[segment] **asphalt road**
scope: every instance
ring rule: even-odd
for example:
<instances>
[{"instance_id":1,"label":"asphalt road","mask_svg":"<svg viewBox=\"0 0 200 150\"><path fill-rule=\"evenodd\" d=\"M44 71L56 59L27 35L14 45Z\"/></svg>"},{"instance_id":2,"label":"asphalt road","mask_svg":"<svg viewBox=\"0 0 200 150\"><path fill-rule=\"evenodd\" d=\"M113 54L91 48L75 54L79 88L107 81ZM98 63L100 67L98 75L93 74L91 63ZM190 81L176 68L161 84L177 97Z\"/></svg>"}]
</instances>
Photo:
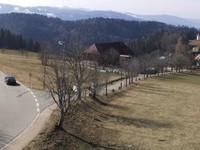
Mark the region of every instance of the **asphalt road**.
<instances>
[{"instance_id":1,"label":"asphalt road","mask_svg":"<svg viewBox=\"0 0 200 150\"><path fill-rule=\"evenodd\" d=\"M38 91L32 91L22 85L14 86L9 86L4 83L4 76L5 76L1 71L0 74L0 149L6 145L18 136L30 126L34 121L42 110L53 103L53 101L45 93Z\"/></svg>"}]
</instances>

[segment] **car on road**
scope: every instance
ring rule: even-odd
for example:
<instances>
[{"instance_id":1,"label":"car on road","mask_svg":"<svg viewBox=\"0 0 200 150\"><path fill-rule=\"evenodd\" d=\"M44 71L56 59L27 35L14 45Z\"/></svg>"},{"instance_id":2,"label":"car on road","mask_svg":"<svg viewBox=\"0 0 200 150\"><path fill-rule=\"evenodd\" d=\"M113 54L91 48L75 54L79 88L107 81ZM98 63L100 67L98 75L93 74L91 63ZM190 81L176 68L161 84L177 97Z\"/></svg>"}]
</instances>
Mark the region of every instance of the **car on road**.
<instances>
[{"instance_id":1,"label":"car on road","mask_svg":"<svg viewBox=\"0 0 200 150\"><path fill-rule=\"evenodd\" d=\"M14 76L12 75L6 75L4 79L5 83L8 85L16 85L16 80Z\"/></svg>"}]
</instances>

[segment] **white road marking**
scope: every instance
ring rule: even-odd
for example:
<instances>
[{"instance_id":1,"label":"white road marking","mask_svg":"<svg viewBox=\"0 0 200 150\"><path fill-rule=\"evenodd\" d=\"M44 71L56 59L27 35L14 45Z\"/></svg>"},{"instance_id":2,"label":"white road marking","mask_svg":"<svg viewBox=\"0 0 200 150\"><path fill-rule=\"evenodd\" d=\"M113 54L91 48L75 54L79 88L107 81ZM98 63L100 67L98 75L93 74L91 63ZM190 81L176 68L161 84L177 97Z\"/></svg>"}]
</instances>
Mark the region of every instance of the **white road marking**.
<instances>
[{"instance_id":1,"label":"white road marking","mask_svg":"<svg viewBox=\"0 0 200 150\"><path fill-rule=\"evenodd\" d=\"M28 88L19 82L17 82L31 93L31 96L32 94L34 98L36 103L37 108L37 112L38 112L36 117L31 123L28 127L29 128L27 128L16 137L9 142L7 145L7 143L3 144L5 143L0 143L4 145L1 149L0 147L0 150L2 149L6 149L11 146L11 144L24 134L26 133L24 132L26 132L32 127L34 123L38 118L40 114L40 110L38 100L32 91ZM9 86L5 84L3 85L7 88L9 88ZM4 74L4 75L6 74L0 71L0 73ZM13 147L12 149L14 149Z\"/></svg>"},{"instance_id":2,"label":"white road marking","mask_svg":"<svg viewBox=\"0 0 200 150\"><path fill-rule=\"evenodd\" d=\"M28 88L27 89L33 97L36 103L37 109L36 111L39 113L40 113L40 109L39 106L40 106L37 98L35 94Z\"/></svg>"},{"instance_id":3,"label":"white road marking","mask_svg":"<svg viewBox=\"0 0 200 150\"><path fill-rule=\"evenodd\" d=\"M7 147L10 147L13 142L14 142L23 135L33 126L34 122L38 119L39 115L39 112L36 117L31 123L28 127L29 128L27 128L16 137L12 140L6 145L0 149L0 150L7 149L9 148ZM14 148L13 147L13 149L14 149Z\"/></svg>"}]
</instances>

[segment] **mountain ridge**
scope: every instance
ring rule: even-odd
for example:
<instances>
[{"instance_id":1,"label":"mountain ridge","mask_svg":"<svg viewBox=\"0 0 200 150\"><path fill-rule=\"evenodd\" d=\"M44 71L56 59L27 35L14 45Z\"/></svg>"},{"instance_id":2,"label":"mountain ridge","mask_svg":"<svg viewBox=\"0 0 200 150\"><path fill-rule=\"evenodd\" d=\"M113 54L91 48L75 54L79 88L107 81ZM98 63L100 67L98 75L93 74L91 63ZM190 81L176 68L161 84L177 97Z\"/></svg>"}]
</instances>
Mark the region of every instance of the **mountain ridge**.
<instances>
[{"instance_id":1,"label":"mountain ridge","mask_svg":"<svg viewBox=\"0 0 200 150\"><path fill-rule=\"evenodd\" d=\"M0 14L9 13L24 13L37 14L44 15L50 17L55 17L59 18L63 20L69 20L73 21L87 19L92 18L96 18L100 17L107 18L121 19L130 21L134 20L135 21L156 21L172 25L179 26L183 26L194 27L198 29L200 29L200 20L197 19L183 18L170 15L141 15L130 13L123 13L112 11L99 11L84 9L73 8L67 7L48 7L44 6L32 7L23 7L14 5L0 4Z\"/></svg>"},{"instance_id":2,"label":"mountain ridge","mask_svg":"<svg viewBox=\"0 0 200 150\"><path fill-rule=\"evenodd\" d=\"M174 26L167 25L163 23L155 22L151 21L147 22L129 21L117 19L101 18L93 18L84 20L70 21L64 21L58 18L47 17L43 15L34 14L14 13L9 14L0 14L0 27L9 30L15 34L19 34L27 38L32 38L37 41L47 41L55 43L60 40L65 41L74 40L78 40L87 45L96 42L104 42L121 41L125 41L133 39L142 37L153 33L154 32L162 30L177 30Z\"/></svg>"}]
</instances>

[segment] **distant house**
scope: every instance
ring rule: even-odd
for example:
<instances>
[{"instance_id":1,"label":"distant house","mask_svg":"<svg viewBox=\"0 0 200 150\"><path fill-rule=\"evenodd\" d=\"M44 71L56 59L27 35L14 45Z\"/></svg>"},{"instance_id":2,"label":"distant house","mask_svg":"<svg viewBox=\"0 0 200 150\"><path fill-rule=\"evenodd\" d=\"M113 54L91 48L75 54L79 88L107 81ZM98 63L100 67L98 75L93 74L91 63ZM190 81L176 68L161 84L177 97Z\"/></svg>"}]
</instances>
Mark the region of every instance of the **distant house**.
<instances>
[{"instance_id":1,"label":"distant house","mask_svg":"<svg viewBox=\"0 0 200 150\"><path fill-rule=\"evenodd\" d=\"M120 62L120 60L129 59L134 55L133 51L126 45L122 42L112 42L108 43L95 43L90 46L86 51L85 49L85 53L87 56L87 58L92 59L98 59L98 61L102 64L106 63L113 64L119 64ZM122 57L124 58L121 58Z\"/></svg>"},{"instance_id":2,"label":"distant house","mask_svg":"<svg viewBox=\"0 0 200 150\"><path fill-rule=\"evenodd\" d=\"M189 45L193 46L192 47L192 51L191 49L192 54L197 55L200 53L200 34L198 34L195 40L191 40L189 41Z\"/></svg>"},{"instance_id":3,"label":"distant house","mask_svg":"<svg viewBox=\"0 0 200 150\"><path fill-rule=\"evenodd\" d=\"M200 61L200 54L198 54L195 58L196 61Z\"/></svg>"},{"instance_id":4,"label":"distant house","mask_svg":"<svg viewBox=\"0 0 200 150\"><path fill-rule=\"evenodd\" d=\"M200 34L198 34L195 40L191 40L189 41L189 45L193 47L192 48L191 52L194 57L194 59L198 67L200 64Z\"/></svg>"}]
</instances>

